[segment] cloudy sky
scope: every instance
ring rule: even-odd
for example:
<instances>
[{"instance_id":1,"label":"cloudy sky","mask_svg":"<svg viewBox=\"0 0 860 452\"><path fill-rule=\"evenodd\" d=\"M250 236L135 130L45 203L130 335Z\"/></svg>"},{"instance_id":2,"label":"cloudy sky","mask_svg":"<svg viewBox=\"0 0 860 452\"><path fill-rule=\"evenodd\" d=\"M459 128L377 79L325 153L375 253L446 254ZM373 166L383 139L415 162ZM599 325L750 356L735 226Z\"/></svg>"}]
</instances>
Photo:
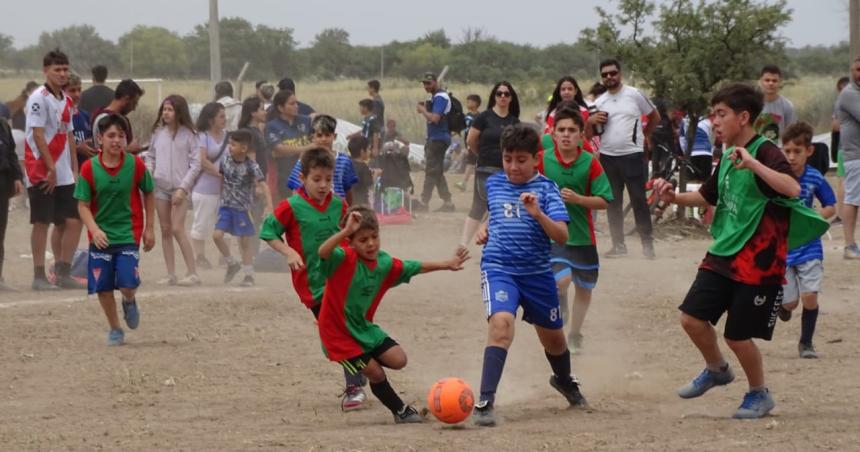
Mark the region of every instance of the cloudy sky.
<instances>
[{"instance_id":1,"label":"cloudy sky","mask_svg":"<svg viewBox=\"0 0 860 452\"><path fill-rule=\"evenodd\" d=\"M613 5L607 0L551 0L516 2L516 8L505 6L508 2L441 0L420 2L415 0L307 0L300 2L292 0L220 0L220 16L240 16L254 23L293 28L300 45L308 45L319 30L329 27L341 27L350 32L352 44L379 44L395 40L411 40L429 30L443 28L455 42L468 27L481 28L499 39L542 46L561 41L574 42L582 29L596 24L597 16L593 9L597 5ZM103 37L114 40L137 24L159 25L183 34L189 32L194 25L208 20L208 0L73 0L38 0L34 2L7 0L12 4L4 7L4 17L0 21L0 32L14 37L16 48L35 43L41 32L74 24L93 24ZM793 9L793 20L783 31L791 46L827 45L848 39L848 0L788 0L788 6ZM55 9L55 14L45 14L48 9Z\"/></svg>"}]
</instances>

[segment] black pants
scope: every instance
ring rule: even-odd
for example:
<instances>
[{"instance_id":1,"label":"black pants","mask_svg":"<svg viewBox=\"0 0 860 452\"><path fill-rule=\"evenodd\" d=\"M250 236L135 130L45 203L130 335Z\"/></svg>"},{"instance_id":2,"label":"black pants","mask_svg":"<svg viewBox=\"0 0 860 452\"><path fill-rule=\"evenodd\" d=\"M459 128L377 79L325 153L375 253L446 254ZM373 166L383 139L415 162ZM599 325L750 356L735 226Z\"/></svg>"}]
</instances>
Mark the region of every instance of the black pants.
<instances>
[{"instance_id":1,"label":"black pants","mask_svg":"<svg viewBox=\"0 0 860 452\"><path fill-rule=\"evenodd\" d=\"M9 210L9 202L14 194L14 185L9 183L10 176L5 172L0 174L0 179L7 179L5 180L0 180L0 280L2 280L3 270L3 265L5 257L5 248L4 244L5 240L5 235L7 227Z\"/></svg>"},{"instance_id":2,"label":"black pants","mask_svg":"<svg viewBox=\"0 0 860 452\"><path fill-rule=\"evenodd\" d=\"M446 203L451 201L451 196L444 173L444 157L449 145L446 141L431 140L426 143L425 148L425 177L423 191L421 197L424 204L428 203L432 197L434 188L436 188L441 199Z\"/></svg>"},{"instance_id":3,"label":"black pants","mask_svg":"<svg viewBox=\"0 0 860 452\"><path fill-rule=\"evenodd\" d=\"M642 152L623 156L612 156L604 154L600 155L600 161L605 171L611 187L614 199L609 205L607 212L613 245L624 244L624 218L623 211L624 199L623 194L625 185L633 208L636 226L643 243L652 243L652 224L645 191L645 187L647 176L647 167L644 162Z\"/></svg>"}]
</instances>

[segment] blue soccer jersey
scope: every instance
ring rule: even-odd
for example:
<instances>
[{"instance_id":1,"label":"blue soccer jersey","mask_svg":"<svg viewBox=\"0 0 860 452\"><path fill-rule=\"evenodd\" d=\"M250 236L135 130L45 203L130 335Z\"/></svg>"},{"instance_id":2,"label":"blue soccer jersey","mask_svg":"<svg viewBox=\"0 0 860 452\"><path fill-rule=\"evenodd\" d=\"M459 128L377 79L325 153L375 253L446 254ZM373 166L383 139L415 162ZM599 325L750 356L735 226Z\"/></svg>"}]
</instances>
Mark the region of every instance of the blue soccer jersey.
<instances>
[{"instance_id":1,"label":"blue soccer jersey","mask_svg":"<svg viewBox=\"0 0 860 452\"><path fill-rule=\"evenodd\" d=\"M351 158L345 154L337 153L333 178L333 192L342 199L346 199L346 194L358 181ZM303 185L301 181L300 176L302 169L301 160L299 160L294 167L290 175L288 186L291 190L295 190Z\"/></svg>"},{"instance_id":2,"label":"blue soccer jersey","mask_svg":"<svg viewBox=\"0 0 860 452\"><path fill-rule=\"evenodd\" d=\"M550 239L541 226L527 211L520 199L521 194L530 192L536 194L541 209L551 220L569 222L568 214L556 184L547 178L538 174L527 183L519 185L511 183L505 174L501 172L489 177L486 183L489 219L489 239L484 249L481 264L482 271L494 270L514 275L527 275L551 271L550 255L551 245Z\"/></svg>"},{"instance_id":3,"label":"blue soccer jersey","mask_svg":"<svg viewBox=\"0 0 860 452\"><path fill-rule=\"evenodd\" d=\"M807 207L813 207L813 202L816 197L818 199L822 207L832 206L836 204L836 199L832 189L822 174L816 169L807 165L803 174L799 179L801 190L800 198ZM787 266L794 266L814 260L823 260L823 251L822 244L820 239L816 239L789 252L787 258Z\"/></svg>"}]
</instances>

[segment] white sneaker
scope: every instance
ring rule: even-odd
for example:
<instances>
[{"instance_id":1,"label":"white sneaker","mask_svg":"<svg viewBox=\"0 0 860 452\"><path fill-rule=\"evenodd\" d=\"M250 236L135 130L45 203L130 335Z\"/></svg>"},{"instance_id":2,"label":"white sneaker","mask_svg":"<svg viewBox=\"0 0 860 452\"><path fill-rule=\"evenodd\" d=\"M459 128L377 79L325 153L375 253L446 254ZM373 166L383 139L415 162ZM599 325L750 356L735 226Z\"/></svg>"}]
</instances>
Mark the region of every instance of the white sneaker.
<instances>
[{"instance_id":1,"label":"white sneaker","mask_svg":"<svg viewBox=\"0 0 860 452\"><path fill-rule=\"evenodd\" d=\"M163 285L174 286L177 284L177 277L174 275L169 275L157 281L158 286L159 285Z\"/></svg>"},{"instance_id":2,"label":"white sneaker","mask_svg":"<svg viewBox=\"0 0 860 452\"><path fill-rule=\"evenodd\" d=\"M198 275L194 274L190 274L177 281L176 284L179 286L186 287L197 286L201 285L201 281Z\"/></svg>"},{"instance_id":3,"label":"white sneaker","mask_svg":"<svg viewBox=\"0 0 860 452\"><path fill-rule=\"evenodd\" d=\"M843 258L847 260L860 260L860 247L856 244L844 247Z\"/></svg>"}]
</instances>

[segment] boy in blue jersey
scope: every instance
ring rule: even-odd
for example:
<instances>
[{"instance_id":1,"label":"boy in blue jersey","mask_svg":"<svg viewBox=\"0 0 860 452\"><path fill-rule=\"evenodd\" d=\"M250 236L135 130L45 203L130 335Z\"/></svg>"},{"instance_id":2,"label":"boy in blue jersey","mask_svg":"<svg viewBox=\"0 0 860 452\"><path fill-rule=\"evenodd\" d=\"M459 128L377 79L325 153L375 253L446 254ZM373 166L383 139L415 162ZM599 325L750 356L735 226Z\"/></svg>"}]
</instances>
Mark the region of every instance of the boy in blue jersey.
<instances>
[{"instance_id":1,"label":"boy in blue jersey","mask_svg":"<svg viewBox=\"0 0 860 452\"><path fill-rule=\"evenodd\" d=\"M791 317L792 311L797 308L799 300L803 305L801 324L801 334L798 346L799 357L809 359L818 357L812 342L819 310L818 299L823 273L823 250L821 240L817 239L788 252L785 277L787 282L783 287L784 298L778 314L781 320L788 321ZM815 151L812 144L813 130L811 126L803 121L789 126L782 134L783 150L794 174L798 177L801 189L800 199L809 207L813 207L814 198L817 198L821 206L818 211L822 217L829 218L835 214L836 199L833 191L824 177L818 170L806 164L807 160Z\"/></svg>"},{"instance_id":2,"label":"boy in blue jersey","mask_svg":"<svg viewBox=\"0 0 860 452\"><path fill-rule=\"evenodd\" d=\"M521 306L524 320L534 325L553 372L549 384L565 396L571 406L588 406L571 371L570 355L563 331L563 323L550 260L551 240L563 245L568 239L568 213L556 184L537 172L537 154L540 147L538 133L524 124L504 128L501 139L504 172L495 174L487 180L488 220L478 233L477 242L485 245L481 263L483 299L487 309L489 333L484 355L480 400L474 408L473 419L477 426L495 426L494 399L514 332L516 313Z\"/></svg>"},{"instance_id":3,"label":"boy in blue jersey","mask_svg":"<svg viewBox=\"0 0 860 452\"><path fill-rule=\"evenodd\" d=\"M335 162L334 177L332 181L334 194L352 205L352 187L359 182L351 158L347 155L334 151L333 146L336 136L336 119L329 115L321 114L314 117L312 124L312 143L325 148L331 152ZM296 190L303 185L300 176L302 172L301 159L294 166L289 178L288 185L289 190Z\"/></svg>"}]
</instances>

